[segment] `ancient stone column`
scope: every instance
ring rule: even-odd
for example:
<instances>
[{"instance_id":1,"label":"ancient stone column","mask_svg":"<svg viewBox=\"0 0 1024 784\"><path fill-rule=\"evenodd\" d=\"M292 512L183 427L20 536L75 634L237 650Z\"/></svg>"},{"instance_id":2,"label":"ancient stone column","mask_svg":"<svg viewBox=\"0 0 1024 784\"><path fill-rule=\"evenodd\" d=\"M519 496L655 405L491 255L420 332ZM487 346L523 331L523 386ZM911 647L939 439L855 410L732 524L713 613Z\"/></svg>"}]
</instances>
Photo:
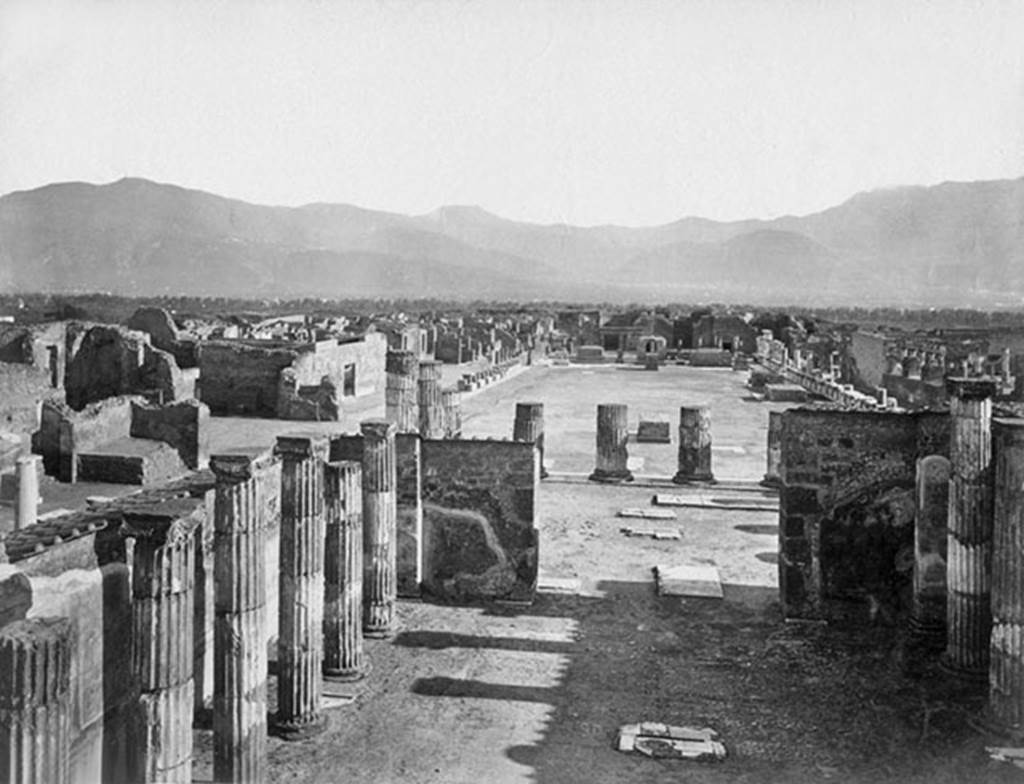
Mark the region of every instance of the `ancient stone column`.
<instances>
[{"instance_id":1,"label":"ancient stone column","mask_svg":"<svg viewBox=\"0 0 1024 784\"><path fill-rule=\"evenodd\" d=\"M444 423L441 390L442 363L437 361L424 361L419 364L418 398L419 412L419 433L423 438L432 439L440 439L444 437Z\"/></svg>"},{"instance_id":2,"label":"ancient stone column","mask_svg":"<svg viewBox=\"0 0 1024 784\"><path fill-rule=\"evenodd\" d=\"M913 596L911 626L914 636L929 647L943 649L946 639L947 554L949 487L951 468L950 461L939 455L929 455L918 460L916 470L915 559L913 577Z\"/></svg>"},{"instance_id":3,"label":"ancient stone column","mask_svg":"<svg viewBox=\"0 0 1024 784\"><path fill-rule=\"evenodd\" d=\"M419 361L415 352L402 350L389 350L386 355L386 387L385 391L386 419L396 424L398 432L409 433L418 432L419 424L418 382L419 378Z\"/></svg>"},{"instance_id":4,"label":"ancient stone column","mask_svg":"<svg viewBox=\"0 0 1024 784\"><path fill-rule=\"evenodd\" d=\"M69 784L69 759L70 667L73 643L71 622L64 618L33 618L11 622L0 630L0 780L14 784Z\"/></svg>"},{"instance_id":5,"label":"ancient stone column","mask_svg":"<svg viewBox=\"0 0 1024 784\"><path fill-rule=\"evenodd\" d=\"M781 484L781 451L782 429L782 412L769 412L769 416L767 436L767 466L765 475L761 483L767 486L777 486Z\"/></svg>"},{"instance_id":6,"label":"ancient stone column","mask_svg":"<svg viewBox=\"0 0 1024 784\"><path fill-rule=\"evenodd\" d=\"M205 515L200 502L190 499L178 499L155 505L131 508L125 511L121 534L134 539L132 579L132 668L139 689L141 712L139 727L141 741L135 751L137 758L134 780L141 782L191 782L193 749L192 726L194 707L194 588L196 548L195 533Z\"/></svg>"},{"instance_id":7,"label":"ancient stone column","mask_svg":"<svg viewBox=\"0 0 1024 784\"><path fill-rule=\"evenodd\" d=\"M361 464L352 460L327 463L325 470L325 518L326 522L325 553L324 638L323 676L330 680L349 681L361 679L369 669L364 658L362 623L363 603L363 574L362 473Z\"/></svg>"},{"instance_id":8,"label":"ancient stone column","mask_svg":"<svg viewBox=\"0 0 1024 784\"><path fill-rule=\"evenodd\" d=\"M628 409L626 405L618 404L602 404L597 406L596 467L589 480L610 483L626 481L632 481L633 477L628 468Z\"/></svg>"},{"instance_id":9,"label":"ancient stone column","mask_svg":"<svg viewBox=\"0 0 1024 784\"><path fill-rule=\"evenodd\" d=\"M513 434L513 440L520 442L534 442L538 449L540 461L540 475L542 479L547 477L548 473L544 467L544 420L542 403L527 402L516 404Z\"/></svg>"},{"instance_id":10,"label":"ancient stone column","mask_svg":"<svg viewBox=\"0 0 1024 784\"><path fill-rule=\"evenodd\" d=\"M276 453L282 458L277 667L278 710L273 725L275 733L284 739L299 740L317 734L326 728L326 716L322 711L322 688L321 677L323 636L324 568L324 542L325 538L323 478L329 443L326 436L291 434L278 437Z\"/></svg>"},{"instance_id":11,"label":"ancient stone column","mask_svg":"<svg viewBox=\"0 0 1024 784\"><path fill-rule=\"evenodd\" d=\"M461 402L461 395L457 389L445 389L441 391L442 415L444 426L444 439L455 439L461 437L462 427Z\"/></svg>"},{"instance_id":12,"label":"ancient stone column","mask_svg":"<svg viewBox=\"0 0 1024 784\"><path fill-rule=\"evenodd\" d=\"M15 516L15 530L34 525L37 521L39 498L39 465L41 458L36 455L27 455L17 459L16 467L17 473L17 489Z\"/></svg>"},{"instance_id":13,"label":"ancient stone column","mask_svg":"<svg viewBox=\"0 0 1024 784\"><path fill-rule=\"evenodd\" d=\"M678 457L678 470L672 481L679 484L697 481L713 481L712 462L711 429L709 408L705 406L681 407L680 414Z\"/></svg>"},{"instance_id":14,"label":"ancient stone column","mask_svg":"<svg viewBox=\"0 0 1024 784\"><path fill-rule=\"evenodd\" d=\"M396 494L395 425L383 420L368 420L361 423L363 439L362 478L364 539L364 611L363 628L365 636L379 638L390 636L394 629L394 614L397 591L396 506Z\"/></svg>"},{"instance_id":15,"label":"ancient stone column","mask_svg":"<svg viewBox=\"0 0 1024 784\"><path fill-rule=\"evenodd\" d=\"M1024 732L1024 419L1001 419L995 421L993 431L995 467L995 487L991 603L993 617L990 641L989 698L988 705L990 717L999 728L1019 738Z\"/></svg>"},{"instance_id":16,"label":"ancient stone column","mask_svg":"<svg viewBox=\"0 0 1024 784\"><path fill-rule=\"evenodd\" d=\"M947 379L952 423L951 446L951 476L949 493L947 571L947 646L945 661L948 668L967 678L981 680L987 676L989 661L989 640L992 616L990 602L993 507L991 425L991 408L995 385L990 379Z\"/></svg>"},{"instance_id":17,"label":"ancient stone column","mask_svg":"<svg viewBox=\"0 0 1024 784\"><path fill-rule=\"evenodd\" d=\"M235 783L262 782L265 778L267 725L266 721L267 635L265 622L266 586L265 564L266 534L263 492L264 474L274 461L270 450L253 449L211 456L210 465L216 478L214 513L215 580L214 687L213 735L214 743L214 781Z\"/></svg>"}]
</instances>

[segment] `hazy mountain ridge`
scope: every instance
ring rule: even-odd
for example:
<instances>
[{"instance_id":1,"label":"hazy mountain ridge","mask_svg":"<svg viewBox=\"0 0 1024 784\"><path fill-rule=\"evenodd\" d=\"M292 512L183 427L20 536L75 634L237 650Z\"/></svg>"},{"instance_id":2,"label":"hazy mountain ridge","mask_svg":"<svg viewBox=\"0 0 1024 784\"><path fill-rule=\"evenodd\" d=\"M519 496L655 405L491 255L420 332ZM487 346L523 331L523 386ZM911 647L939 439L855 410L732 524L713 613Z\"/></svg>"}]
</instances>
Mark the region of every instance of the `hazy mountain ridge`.
<instances>
[{"instance_id":1,"label":"hazy mountain ridge","mask_svg":"<svg viewBox=\"0 0 1024 784\"><path fill-rule=\"evenodd\" d=\"M1018 179L887 189L858 194L839 205L811 215L727 222L690 217L655 227L541 225L507 220L473 206L446 206L425 215L410 216L340 204L315 203L294 208L258 205L171 185L130 178L105 185L66 182L0 197L0 286L7 291L107 291L126 294L180 293L247 296L434 296L505 299L677 298L898 303L964 304L1020 302L1024 294L1024 180Z\"/></svg>"}]
</instances>

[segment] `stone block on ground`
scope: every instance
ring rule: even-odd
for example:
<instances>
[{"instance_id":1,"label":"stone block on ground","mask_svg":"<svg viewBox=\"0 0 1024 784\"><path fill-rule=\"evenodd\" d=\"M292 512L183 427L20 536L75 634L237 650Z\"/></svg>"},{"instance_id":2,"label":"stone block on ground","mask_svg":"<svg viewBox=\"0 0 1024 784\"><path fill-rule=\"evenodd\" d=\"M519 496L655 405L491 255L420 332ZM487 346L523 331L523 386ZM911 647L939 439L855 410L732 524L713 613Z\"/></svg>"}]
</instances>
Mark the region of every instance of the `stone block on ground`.
<instances>
[{"instance_id":1,"label":"stone block on ground","mask_svg":"<svg viewBox=\"0 0 1024 784\"><path fill-rule=\"evenodd\" d=\"M658 585L658 594L665 596L677 596L719 598L724 598L719 571L715 565L704 563L691 563L678 565L659 565L654 568Z\"/></svg>"},{"instance_id":2,"label":"stone block on ground","mask_svg":"<svg viewBox=\"0 0 1024 784\"><path fill-rule=\"evenodd\" d=\"M676 520L676 513L670 509L646 508L626 508L621 510L617 514L618 517L628 518Z\"/></svg>"},{"instance_id":3,"label":"stone block on ground","mask_svg":"<svg viewBox=\"0 0 1024 784\"><path fill-rule=\"evenodd\" d=\"M792 402L801 403L806 402L809 398L808 392L801 386L794 384L784 384L766 384L764 388L766 399L772 402Z\"/></svg>"},{"instance_id":4,"label":"stone block on ground","mask_svg":"<svg viewBox=\"0 0 1024 784\"><path fill-rule=\"evenodd\" d=\"M684 537L678 529L661 529L637 527L622 527L621 532L628 537L650 538L657 540L680 540Z\"/></svg>"},{"instance_id":5,"label":"stone block on ground","mask_svg":"<svg viewBox=\"0 0 1024 784\"><path fill-rule=\"evenodd\" d=\"M189 470L175 449L162 441L125 437L94 448L78 455L78 481L118 484L132 484L147 485L185 475Z\"/></svg>"},{"instance_id":6,"label":"stone block on ground","mask_svg":"<svg viewBox=\"0 0 1024 784\"><path fill-rule=\"evenodd\" d=\"M636 437L636 441L640 443L671 443L671 433L670 423L666 421L653 421L641 420L639 423Z\"/></svg>"}]
</instances>

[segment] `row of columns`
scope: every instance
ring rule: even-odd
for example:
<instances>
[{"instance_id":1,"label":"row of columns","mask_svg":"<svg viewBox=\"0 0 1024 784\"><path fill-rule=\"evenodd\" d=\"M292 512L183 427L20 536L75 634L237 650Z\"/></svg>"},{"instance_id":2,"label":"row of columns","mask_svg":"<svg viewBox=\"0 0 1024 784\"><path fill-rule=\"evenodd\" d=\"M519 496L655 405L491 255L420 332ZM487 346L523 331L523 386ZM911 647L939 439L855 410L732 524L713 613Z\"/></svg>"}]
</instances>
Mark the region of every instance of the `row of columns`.
<instances>
[{"instance_id":1,"label":"row of columns","mask_svg":"<svg viewBox=\"0 0 1024 784\"><path fill-rule=\"evenodd\" d=\"M386 355L385 419L395 424L399 433L419 433L422 437L431 439L456 438L461 437L461 395L456 389L442 389L442 362L434 360L419 361L418 356L415 352L403 350L389 350Z\"/></svg>"}]
</instances>

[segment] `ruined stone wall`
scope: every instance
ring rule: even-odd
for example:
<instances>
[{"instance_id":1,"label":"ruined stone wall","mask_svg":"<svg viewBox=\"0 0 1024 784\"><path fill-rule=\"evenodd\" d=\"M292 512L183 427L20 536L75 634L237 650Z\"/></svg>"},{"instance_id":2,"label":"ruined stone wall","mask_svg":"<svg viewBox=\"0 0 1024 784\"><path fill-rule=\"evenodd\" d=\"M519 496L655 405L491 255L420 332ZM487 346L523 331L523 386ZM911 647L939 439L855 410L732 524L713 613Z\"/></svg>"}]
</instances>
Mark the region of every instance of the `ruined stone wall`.
<instances>
[{"instance_id":1,"label":"ruined stone wall","mask_svg":"<svg viewBox=\"0 0 1024 784\"><path fill-rule=\"evenodd\" d=\"M201 345L199 355L200 379L200 398L210 409L214 415L244 415L276 417L279 379L282 370L291 366L299 354L298 347L272 343L262 346L252 342L232 341L211 341Z\"/></svg>"},{"instance_id":2,"label":"ruined stone wall","mask_svg":"<svg viewBox=\"0 0 1024 784\"><path fill-rule=\"evenodd\" d=\"M388 341L384 334L371 332L359 339L341 342L337 340L319 341L313 345L313 350L299 355L293 365L298 385L318 386L324 376L328 376L334 382L340 398L347 396L344 383L345 368L351 365L355 367L355 396L383 392L385 385L385 361Z\"/></svg>"},{"instance_id":3,"label":"ruined stone wall","mask_svg":"<svg viewBox=\"0 0 1024 784\"><path fill-rule=\"evenodd\" d=\"M209 455L209 408L194 399L164 406L160 406L135 402L131 403L130 433L131 437L159 440L167 443L176 449L183 462L191 469L206 467Z\"/></svg>"},{"instance_id":4,"label":"ruined stone wall","mask_svg":"<svg viewBox=\"0 0 1024 784\"><path fill-rule=\"evenodd\" d=\"M886 361L885 338L877 334L860 331L856 331L851 336L846 351L851 383L859 390L869 392L875 388L883 385L883 376L886 372Z\"/></svg>"},{"instance_id":5,"label":"ruined stone wall","mask_svg":"<svg viewBox=\"0 0 1024 784\"><path fill-rule=\"evenodd\" d=\"M45 399L53 396L62 397L59 390L53 389L49 371L29 364L0 363L0 432L29 433L39 428L39 404Z\"/></svg>"},{"instance_id":6,"label":"ruined stone wall","mask_svg":"<svg viewBox=\"0 0 1024 784\"><path fill-rule=\"evenodd\" d=\"M897 400L901 406L912 409L921 408L941 408L948 405L948 396L944 383L930 383L920 379L915 379L893 374L884 374L882 386L886 389L887 394Z\"/></svg>"},{"instance_id":7,"label":"ruined stone wall","mask_svg":"<svg viewBox=\"0 0 1024 784\"><path fill-rule=\"evenodd\" d=\"M486 440L426 440L422 442L422 477L424 554L424 589L435 596L454 601L489 599L531 600L536 586L538 565L537 502L539 463L537 450L533 443Z\"/></svg>"},{"instance_id":8,"label":"ruined stone wall","mask_svg":"<svg viewBox=\"0 0 1024 784\"><path fill-rule=\"evenodd\" d=\"M904 414L805 409L790 409L782 414L779 537L779 575L782 604L787 617L857 620L880 615L889 619L908 611L912 576L915 505L915 473L917 459L930 454L949 455L949 416L938 413Z\"/></svg>"}]
</instances>

